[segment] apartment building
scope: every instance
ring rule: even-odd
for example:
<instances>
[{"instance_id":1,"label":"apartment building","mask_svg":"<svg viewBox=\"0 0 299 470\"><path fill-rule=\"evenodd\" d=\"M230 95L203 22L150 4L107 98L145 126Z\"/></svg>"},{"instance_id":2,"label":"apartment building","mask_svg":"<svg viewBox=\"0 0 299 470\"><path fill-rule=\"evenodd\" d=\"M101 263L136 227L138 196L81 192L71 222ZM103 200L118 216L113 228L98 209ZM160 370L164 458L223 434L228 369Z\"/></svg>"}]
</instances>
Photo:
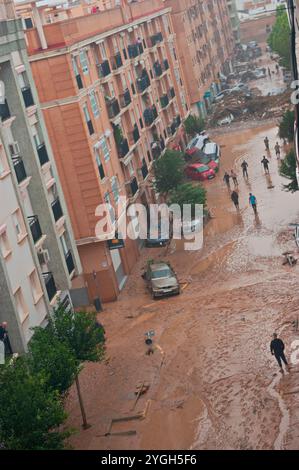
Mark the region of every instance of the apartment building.
<instances>
[{"instance_id":1,"label":"apartment building","mask_svg":"<svg viewBox=\"0 0 299 470\"><path fill-rule=\"evenodd\" d=\"M72 286L72 279L79 282L78 275L81 271L81 265L66 208L42 115L39 107L37 94L32 77L27 55L21 21L15 19L13 1L5 0L0 5L0 321L7 321L10 340L14 352L24 352L32 333L31 328L47 324L47 316L60 299L66 306L71 304L70 293ZM84 298L84 284L81 283L73 293Z\"/></svg>"},{"instance_id":2,"label":"apartment building","mask_svg":"<svg viewBox=\"0 0 299 470\"><path fill-rule=\"evenodd\" d=\"M241 43L240 34L240 22L237 7L236 0L227 0L227 4L231 23L232 30L233 32L235 43L236 45Z\"/></svg>"},{"instance_id":3,"label":"apartment building","mask_svg":"<svg viewBox=\"0 0 299 470\"><path fill-rule=\"evenodd\" d=\"M213 96L220 91L219 80L221 73L225 75L231 71L231 60L234 47L234 42L228 7L226 0L183 0L166 0L166 5L172 8L171 14L178 47L177 54L183 68L184 75L186 79L187 93L191 102L192 112L205 117L211 105Z\"/></svg>"},{"instance_id":4,"label":"apartment building","mask_svg":"<svg viewBox=\"0 0 299 470\"><path fill-rule=\"evenodd\" d=\"M150 175L153 162L168 147L182 148L185 144L182 121L189 113L190 106L184 83L184 74L176 54L177 46L169 9L162 0L147 0L131 3L125 2L81 1L51 8L50 2L40 7L34 2L25 2L21 0L18 4L18 12L24 24L30 63L54 153L68 208L91 300L98 295L105 301L115 300L140 254L143 240L107 240L107 234L96 234L95 230L100 218L96 215L99 204L106 203L116 209L121 196L126 196L128 206L136 201L146 205L155 200ZM116 220L126 215L119 213Z\"/></svg>"}]
</instances>

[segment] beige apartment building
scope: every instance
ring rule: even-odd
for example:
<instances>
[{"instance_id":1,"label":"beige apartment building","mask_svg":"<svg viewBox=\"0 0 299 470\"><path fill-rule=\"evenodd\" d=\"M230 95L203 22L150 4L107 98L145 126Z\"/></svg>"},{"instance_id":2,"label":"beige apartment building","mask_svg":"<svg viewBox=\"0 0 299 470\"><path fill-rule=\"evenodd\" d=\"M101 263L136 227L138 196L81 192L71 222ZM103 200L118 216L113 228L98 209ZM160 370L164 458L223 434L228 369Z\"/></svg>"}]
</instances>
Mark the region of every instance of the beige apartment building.
<instances>
[{"instance_id":1,"label":"beige apartment building","mask_svg":"<svg viewBox=\"0 0 299 470\"><path fill-rule=\"evenodd\" d=\"M166 0L166 5L171 7L171 16L177 40L177 55L182 66L184 75L186 79L187 93L191 103L192 112L205 117L211 105L213 97L220 91L219 82L222 74L226 75L232 71L231 60L235 44L227 0Z\"/></svg>"},{"instance_id":2,"label":"beige apartment building","mask_svg":"<svg viewBox=\"0 0 299 470\"><path fill-rule=\"evenodd\" d=\"M127 206L139 201L145 205L155 201L152 185L151 168L154 160L160 156L166 147L183 148L185 144L182 122L190 113L190 105L185 82L186 77L179 60L176 33L173 28L170 6L161 0L147 0L131 3L125 2L81 1L53 7L49 1L40 6L34 1L26 2L19 0L18 13L24 24L30 63L54 153L83 268L84 277L88 287L90 300L99 295L104 302L116 299L139 255L144 241L127 239L119 243L108 242L106 234L96 236L96 227L98 222L97 207L104 202L116 209L121 196L127 196ZM121 212L117 217L126 217Z\"/></svg>"},{"instance_id":3,"label":"beige apartment building","mask_svg":"<svg viewBox=\"0 0 299 470\"><path fill-rule=\"evenodd\" d=\"M31 74L21 21L16 20L12 1L6 0L0 4L0 322L4 321L8 322L8 331L13 351L21 353L25 350L32 334L31 327L46 325L48 315L60 300L66 306L71 306L72 293L76 304L76 299L87 299L84 282L80 282L81 265L69 220L42 114L39 107L38 97ZM77 283L77 289L73 290L72 282Z\"/></svg>"}]
</instances>

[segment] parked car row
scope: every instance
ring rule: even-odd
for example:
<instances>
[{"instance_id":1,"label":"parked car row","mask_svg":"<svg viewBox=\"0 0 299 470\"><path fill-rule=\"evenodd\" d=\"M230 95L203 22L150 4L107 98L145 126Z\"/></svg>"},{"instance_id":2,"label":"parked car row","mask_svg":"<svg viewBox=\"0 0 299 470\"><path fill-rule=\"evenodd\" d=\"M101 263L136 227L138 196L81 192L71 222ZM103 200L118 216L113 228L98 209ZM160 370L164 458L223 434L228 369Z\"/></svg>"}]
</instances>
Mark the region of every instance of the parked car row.
<instances>
[{"instance_id":1,"label":"parked car row","mask_svg":"<svg viewBox=\"0 0 299 470\"><path fill-rule=\"evenodd\" d=\"M185 158L188 163L185 169L185 173L188 178L201 181L213 179L218 171L221 153L220 148L218 144L209 140L209 136L204 132L196 136L190 141L186 149Z\"/></svg>"}]
</instances>

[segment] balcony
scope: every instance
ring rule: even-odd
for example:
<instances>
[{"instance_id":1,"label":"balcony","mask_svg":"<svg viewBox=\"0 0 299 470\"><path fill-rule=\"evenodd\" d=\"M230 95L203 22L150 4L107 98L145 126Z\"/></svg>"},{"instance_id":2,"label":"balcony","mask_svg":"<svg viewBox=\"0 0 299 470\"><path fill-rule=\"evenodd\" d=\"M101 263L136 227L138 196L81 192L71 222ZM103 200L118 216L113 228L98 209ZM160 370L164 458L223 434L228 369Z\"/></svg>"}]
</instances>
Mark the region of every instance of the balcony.
<instances>
[{"instance_id":1,"label":"balcony","mask_svg":"<svg viewBox=\"0 0 299 470\"><path fill-rule=\"evenodd\" d=\"M161 32L160 32L156 34L151 36L150 39L150 47L153 47L157 44L163 41L163 37Z\"/></svg>"},{"instance_id":2,"label":"balcony","mask_svg":"<svg viewBox=\"0 0 299 470\"><path fill-rule=\"evenodd\" d=\"M128 106L131 102L131 97L129 89L126 89L122 96L121 94L120 97L120 104L121 108L124 108Z\"/></svg>"},{"instance_id":3,"label":"balcony","mask_svg":"<svg viewBox=\"0 0 299 470\"><path fill-rule=\"evenodd\" d=\"M160 97L160 99L161 107L163 108L167 107L169 103L169 99L167 94L164 94L164 95Z\"/></svg>"},{"instance_id":4,"label":"balcony","mask_svg":"<svg viewBox=\"0 0 299 470\"><path fill-rule=\"evenodd\" d=\"M154 70L155 77L157 77L161 76L163 72L161 64L157 61L156 61L153 66Z\"/></svg>"},{"instance_id":5,"label":"balcony","mask_svg":"<svg viewBox=\"0 0 299 470\"><path fill-rule=\"evenodd\" d=\"M107 76L111 73L110 65L108 60L106 60L100 64L97 65L98 69L98 74L100 78L103 78Z\"/></svg>"},{"instance_id":6,"label":"balcony","mask_svg":"<svg viewBox=\"0 0 299 470\"><path fill-rule=\"evenodd\" d=\"M58 196L51 204L54 217L56 223L61 217L63 217L63 213L60 202Z\"/></svg>"},{"instance_id":7,"label":"balcony","mask_svg":"<svg viewBox=\"0 0 299 470\"><path fill-rule=\"evenodd\" d=\"M37 147L37 151L38 153L39 159L41 166L42 166L49 161L49 159L46 147L44 143L42 144L41 144Z\"/></svg>"},{"instance_id":8,"label":"balcony","mask_svg":"<svg viewBox=\"0 0 299 470\"><path fill-rule=\"evenodd\" d=\"M143 179L147 179L146 178L148 174L148 168L146 162L144 161L142 166L141 169L141 174L142 172Z\"/></svg>"},{"instance_id":9,"label":"balcony","mask_svg":"<svg viewBox=\"0 0 299 470\"><path fill-rule=\"evenodd\" d=\"M76 75L76 80L78 88L78 89L82 89L83 88L83 84L82 79L80 74Z\"/></svg>"},{"instance_id":10,"label":"balcony","mask_svg":"<svg viewBox=\"0 0 299 470\"><path fill-rule=\"evenodd\" d=\"M171 87L169 91L169 94L170 100L174 98L175 96L175 92L174 87Z\"/></svg>"},{"instance_id":11,"label":"balcony","mask_svg":"<svg viewBox=\"0 0 299 470\"><path fill-rule=\"evenodd\" d=\"M143 93L150 85L150 80L147 74L145 76L145 73L142 77L137 79L136 84L137 91L140 93Z\"/></svg>"},{"instance_id":12,"label":"balcony","mask_svg":"<svg viewBox=\"0 0 299 470\"><path fill-rule=\"evenodd\" d=\"M24 101L25 106L26 108L34 105L34 101L32 95L31 89L30 86L27 86L21 89Z\"/></svg>"},{"instance_id":13,"label":"balcony","mask_svg":"<svg viewBox=\"0 0 299 470\"><path fill-rule=\"evenodd\" d=\"M145 126L151 126L157 117L157 111L155 106L153 106L150 108L145 109L144 113L143 114Z\"/></svg>"},{"instance_id":14,"label":"balcony","mask_svg":"<svg viewBox=\"0 0 299 470\"><path fill-rule=\"evenodd\" d=\"M130 59L136 58L140 53L139 45L137 44L133 44L128 46L128 54Z\"/></svg>"},{"instance_id":15,"label":"balcony","mask_svg":"<svg viewBox=\"0 0 299 470\"><path fill-rule=\"evenodd\" d=\"M0 116L2 120L3 121L4 121L10 118L11 116L8 104L6 99L5 98L5 102L0 104Z\"/></svg>"},{"instance_id":16,"label":"balcony","mask_svg":"<svg viewBox=\"0 0 299 470\"><path fill-rule=\"evenodd\" d=\"M131 134L132 138L132 141L135 143L133 144L137 143L140 138L140 135L139 130L137 125L135 123L135 125Z\"/></svg>"},{"instance_id":17,"label":"balcony","mask_svg":"<svg viewBox=\"0 0 299 470\"><path fill-rule=\"evenodd\" d=\"M19 184L27 178L27 176L23 161L20 157L18 157L13 159L14 170L15 170L17 180Z\"/></svg>"},{"instance_id":18,"label":"balcony","mask_svg":"<svg viewBox=\"0 0 299 470\"><path fill-rule=\"evenodd\" d=\"M120 68L123 64L120 52L119 52L114 56L112 58L112 66L113 70L116 70Z\"/></svg>"},{"instance_id":19,"label":"balcony","mask_svg":"<svg viewBox=\"0 0 299 470\"><path fill-rule=\"evenodd\" d=\"M151 150L153 159L155 159L159 158L162 152L161 148L158 142L152 142L151 145Z\"/></svg>"},{"instance_id":20,"label":"balcony","mask_svg":"<svg viewBox=\"0 0 299 470\"><path fill-rule=\"evenodd\" d=\"M129 147L127 139L124 138L117 146L118 154L119 158L123 158L127 155L129 151Z\"/></svg>"},{"instance_id":21,"label":"balcony","mask_svg":"<svg viewBox=\"0 0 299 470\"><path fill-rule=\"evenodd\" d=\"M179 115L177 115L176 118L175 117L177 127L179 127L181 123L181 116Z\"/></svg>"},{"instance_id":22,"label":"balcony","mask_svg":"<svg viewBox=\"0 0 299 470\"><path fill-rule=\"evenodd\" d=\"M73 274L72 273L75 269L73 258L71 250L69 250L65 256L65 259L67 266L69 274Z\"/></svg>"},{"instance_id":23,"label":"balcony","mask_svg":"<svg viewBox=\"0 0 299 470\"><path fill-rule=\"evenodd\" d=\"M163 61L163 65L164 71L168 70L169 68L169 63L167 59L164 59Z\"/></svg>"},{"instance_id":24,"label":"balcony","mask_svg":"<svg viewBox=\"0 0 299 470\"><path fill-rule=\"evenodd\" d=\"M35 244L42 238L42 231L40 226L39 221L37 216L30 216L32 217L28 217L29 221L29 224L33 240Z\"/></svg>"},{"instance_id":25,"label":"balcony","mask_svg":"<svg viewBox=\"0 0 299 470\"><path fill-rule=\"evenodd\" d=\"M108 113L108 115L110 119L114 119L120 112L120 108L118 100L115 98L108 100L107 98L106 101L106 105Z\"/></svg>"},{"instance_id":26,"label":"balcony","mask_svg":"<svg viewBox=\"0 0 299 470\"><path fill-rule=\"evenodd\" d=\"M132 196L133 196L137 193L138 189L139 189L138 184L136 177L135 177L131 180L130 185Z\"/></svg>"},{"instance_id":27,"label":"balcony","mask_svg":"<svg viewBox=\"0 0 299 470\"><path fill-rule=\"evenodd\" d=\"M50 272L46 273L42 273L44 279L45 285L47 292L50 303L56 295L57 294L57 290L54 279L53 274Z\"/></svg>"}]
</instances>

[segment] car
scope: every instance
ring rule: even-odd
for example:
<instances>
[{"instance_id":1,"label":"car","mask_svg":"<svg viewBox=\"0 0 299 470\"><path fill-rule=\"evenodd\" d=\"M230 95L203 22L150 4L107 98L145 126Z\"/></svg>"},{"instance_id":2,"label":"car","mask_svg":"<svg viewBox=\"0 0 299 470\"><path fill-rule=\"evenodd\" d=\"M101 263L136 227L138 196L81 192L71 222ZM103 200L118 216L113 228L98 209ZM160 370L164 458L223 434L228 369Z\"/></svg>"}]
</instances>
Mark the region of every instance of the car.
<instances>
[{"instance_id":1,"label":"car","mask_svg":"<svg viewBox=\"0 0 299 470\"><path fill-rule=\"evenodd\" d=\"M171 235L170 232L170 227L166 225L160 224L156 225L158 226L152 227L150 225L150 228L147 234L147 237L145 241L145 246L149 248L149 247L153 247L153 248L166 246L169 243Z\"/></svg>"},{"instance_id":2,"label":"car","mask_svg":"<svg viewBox=\"0 0 299 470\"><path fill-rule=\"evenodd\" d=\"M163 262L157 262L153 261L148 263L147 269L142 276L147 283L147 285L152 295L153 299L170 295L178 295L181 291L179 282L175 273L170 264Z\"/></svg>"},{"instance_id":3,"label":"car","mask_svg":"<svg viewBox=\"0 0 299 470\"><path fill-rule=\"evenodd\" d=\"M207 142L205 145L203 150L204 154L212 160L220 162L219 161L221 155L221 151L219 146L217 143L213 142Z\"/></svg>"},{"instance_id":4,"label":"car","mask_svg":"<svg viewBox=\"0 0 299 470\"><path fill-rule=\"evenodd\" d=\"M201 181L208 180L215 178L216 174L215 175L215 170L204 164L200 163L195 163L188 165L185 169L185 173L187 177L193 180L197 180Z\"/></svg>"},{"instance_id":5,"label":"car","mask_svg":"<svg viewBox=\"0 0 299 470\"><path fill-rule=\"evenodd\" d=\"M223 126L221 125L232 124L230 123L234 120L234 116L231 114L228 115L223 118L217 121L218 125Z\"/></svg>"},{"instance_id":6,"label":"car","mask_svg":"<svg viewBox=\"0 0 299 470\"><path fill-rule=\"evenodd\" d=\"M188 143L185 153L190 156L194 154L197 150L202 150L206 142L208 141L209 137L206 133L201 133L203 134L198 134Z\"/></svg>"}]
</instances>

